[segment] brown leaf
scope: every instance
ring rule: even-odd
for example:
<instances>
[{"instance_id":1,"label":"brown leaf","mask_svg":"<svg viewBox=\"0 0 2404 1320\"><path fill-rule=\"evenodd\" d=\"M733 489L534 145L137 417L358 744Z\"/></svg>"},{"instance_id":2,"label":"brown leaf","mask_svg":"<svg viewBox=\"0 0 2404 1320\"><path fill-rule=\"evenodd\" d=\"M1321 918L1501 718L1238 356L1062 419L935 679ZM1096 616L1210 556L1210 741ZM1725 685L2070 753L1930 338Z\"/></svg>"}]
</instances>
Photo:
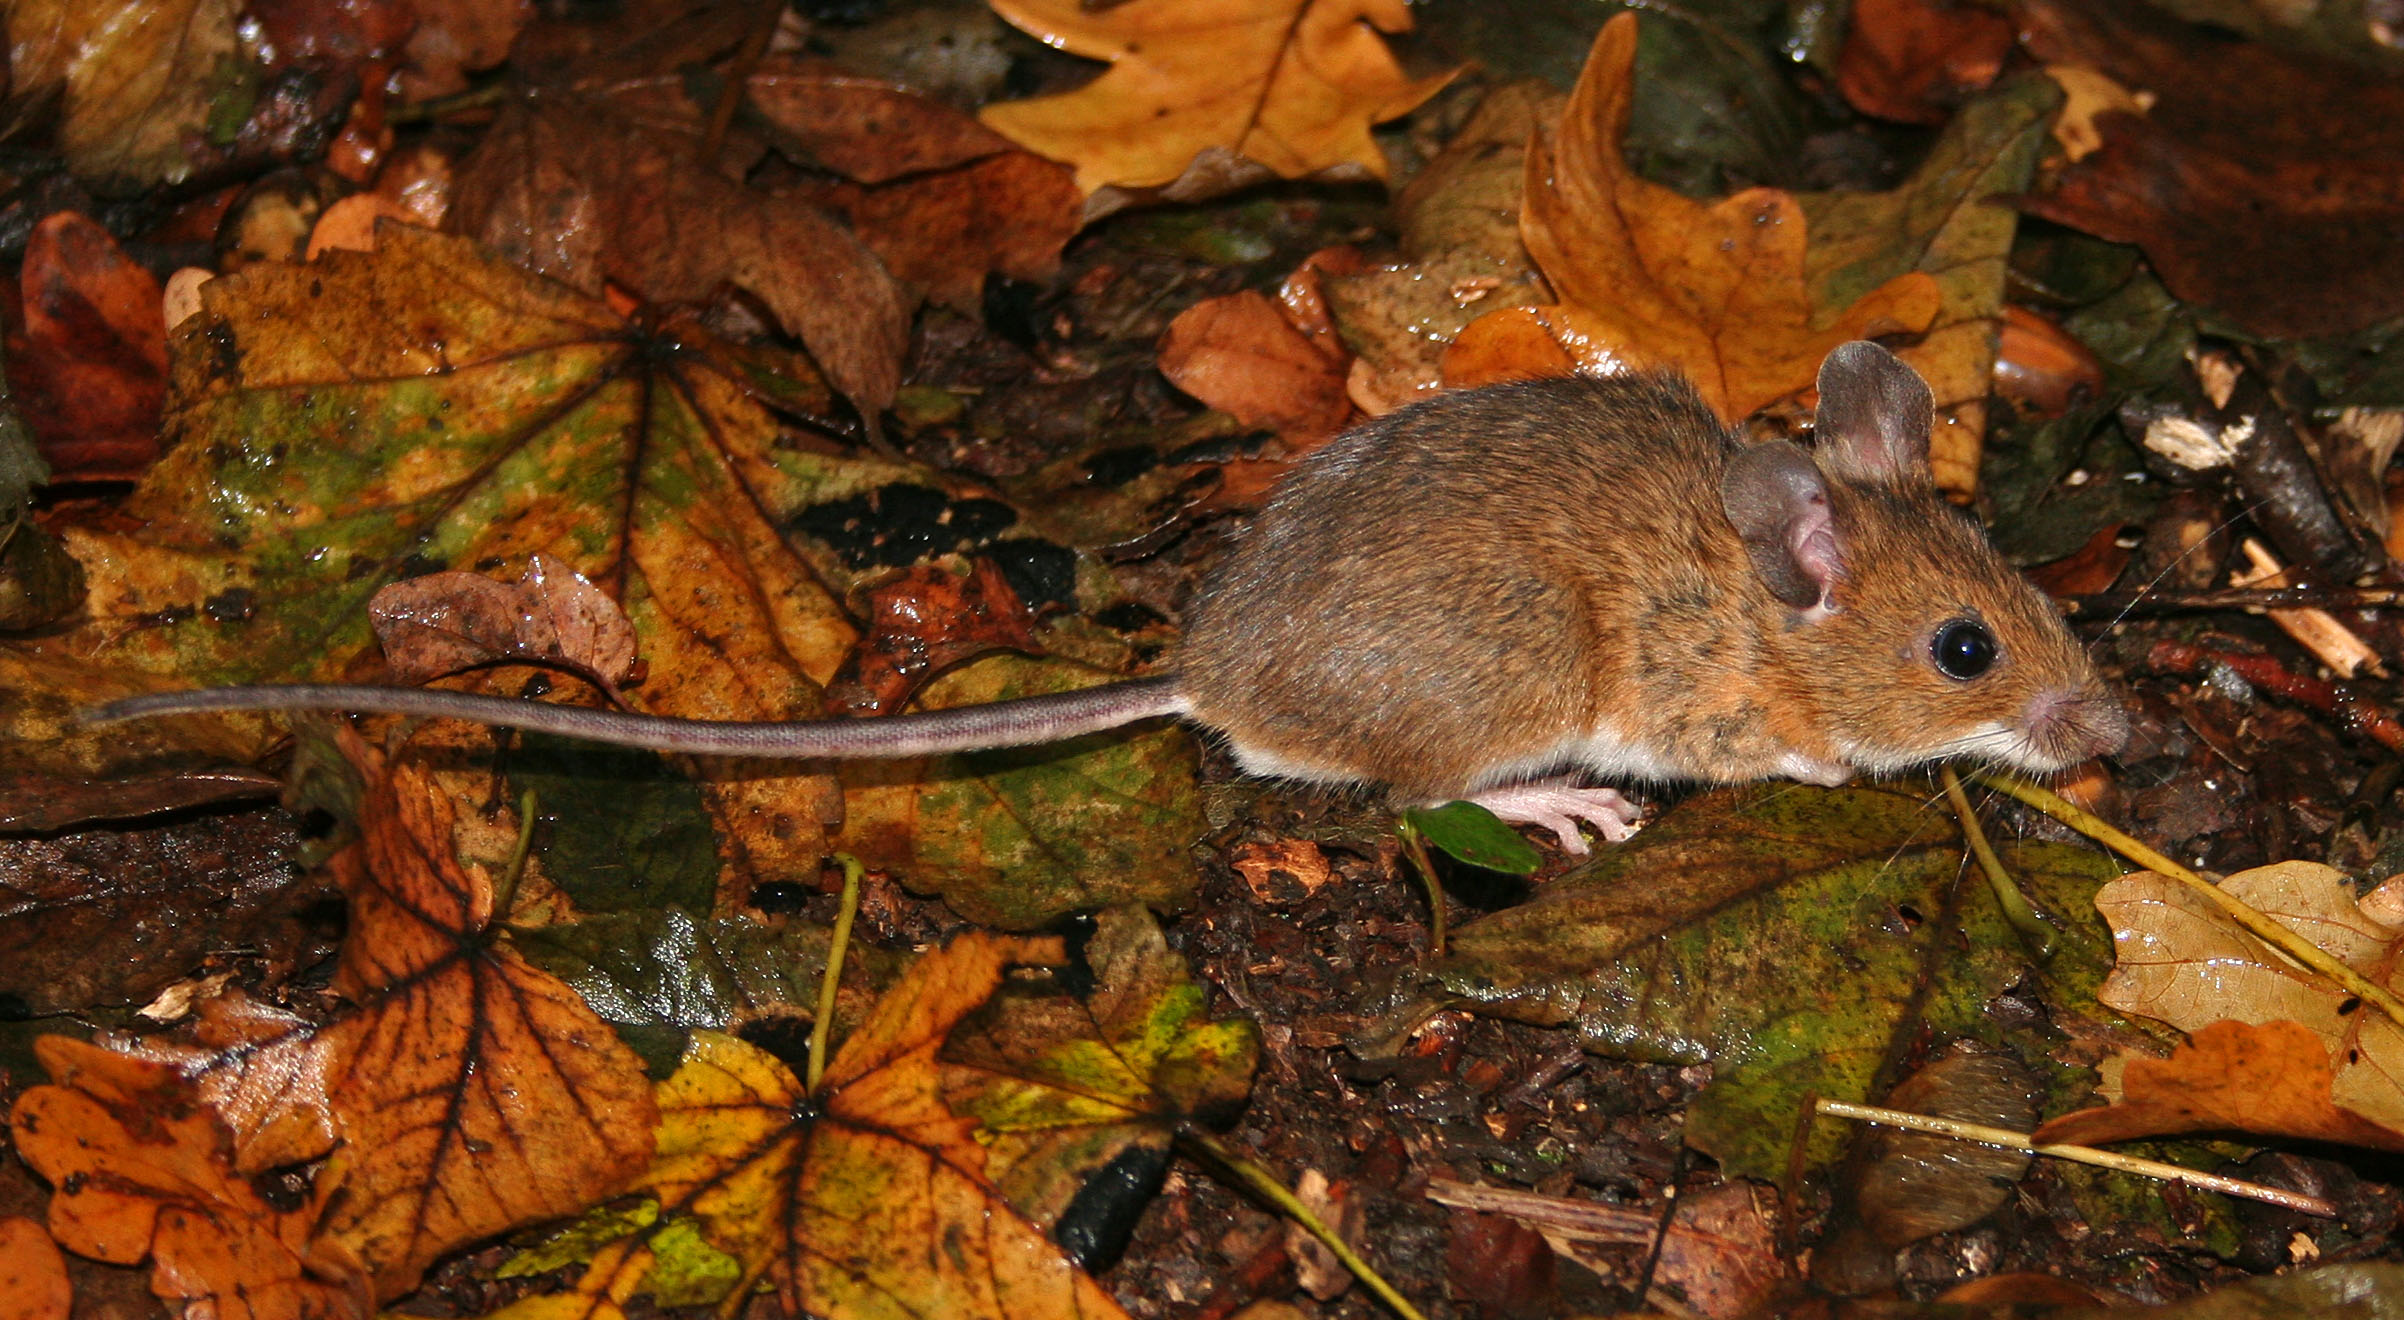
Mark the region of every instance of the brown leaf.
<instances>
[{"instance_id":1,"label":"brown leaf","mask_svg":"<svg viewBox=\"0 0 2404 1320\"><path fill-rule=\"evenodd\" d=\"M401 681L414 683L500 660L514 659L565 666L592 678L607 691L633 677L638 658L634 628L615 600L572 569L543 554L535 554L517 584L505 584L479 573L451 572L424 575L386 585L371 598L368 608L389 665Z\"/></svg>"},{"instance_id":2,"label":"brown leaf","mask_svg":"<svg viewBox=\"0 0 2404 1320\"><path fill-rule=\"evenodd\" d=\"M254 94L240 84L243 61L237 41L235 0L25 0L8 6L6 16L13 98L20 106L59 98L58 146L78 177L114 184L177 183L190 174L221 100Z\"/></svg>"},{"instance_id":3,"label":"brown leaf","mask_svg":"<svg viewBox=\"0 0 2404 1320\"><path fill-rule=\"evenodd\" d=\"M534 0L408 0L418 20L404 48L404 64L396 76L401 101L421 101L466 90L467 74L496 66L508 55L512 41L535 13Z\"/></svg>"},{"instance_id":4,"label":"brown leaf","mask_svg":"<svg viewBox=\"0 0 2404 1320\"><path fill-rule=\"evenodd\" d=\"M1171 383L1211 407L1253 426L1274 430L1295 449L1306 449L1338 432L1353 411L1346 388L1350 354L1332 331L1314 335L1299 327L1287 305L1250 290L1198 302L1174 319L1161 343L1158 367Z\"/></svg>"},{"instance_id":5,"label":"brown leaf","mask_svg":"<svg viewBox=\"0 0 2404 1320\"><path fill-rule=\"evenodd\" d=\"M1907 123L1940 124L1966 98L1994 81L2013 45L2014 26L2006 16L1956 0L1855 0L1836 68L1837 85L1849 103L1866 114Z\"/></svg>"},{"instance_id":6,"label":"brown leaf","mask_svg":"<svg viewBox=\"0 0 2404 1320\"><path fill-rule=\"evenodd\" d=\"M1444 85L1450 73L1414 80L1406 77L1380 34L1408 31L1412 20L1403 0L1249 0L1246 4L1202 11L1184 0L1134 0L1096 11L1073 0L996 0L994 9L1013 24L1063 51L1112 62L1101 76L1072 92L988 106L981 113L984 122L1040 155L1076 163L1078 185L1089 193L1106 185L1145 187L1171 184L1211 148L1256 162L1283 178L1298 178L1341 166L1377 179L1386 176L1385 158L1369 134L1373 124L1405 114Z\"/></svg>"},{"instance_id":7,"label":"brown leaf","mask_svg":"<svg viewBox=\"0 0 2404 1320\"><path fill-rule=\"evenodd\" d=\"M446 227L478 238L519 264L595 293L609 280L659 303L704 303L729 284L751 291L807 347L831 383L864 410L878 411L892 402L907 341L909 313L885 268L859 238L800 196L753 190L695 162L698 136L644 122L601 98L562 93L507 108L460 171Z\"/></svg>"},{"instance_id":8,"label":"brown leaf","mask_svg":"<svg viewBox=\"0 0 2404 1320\"><path fill-rule=\"evenodd\" d=\"M159 420L167 386L167 351L161 285L146 269L130 260L103 228L80 212L61 211L44 218L28 239L22 271L23 339L9 344L9 379L18 405L56 482L137 478L159 454Z\"/></svg>"},{"instance_id":9,"label":"brown leaf","mask_svg":"<svg viewBox=\"0 0 2404 1320\"><path fill-rule=\"evenodd\" d=\"M992 649L1034 650L1033 619L992 559L980 556L965 576L937 563L912 569L868 593L868 631L828 687L829 705L865 714L898 710L925 681L962 661Z\"/></svg>"},{"instance_id":10,"label":"brown leaf","mask_svg":"<svg viewBox=\"0 0 2404 1320\"><path fill-rule=\"evenodd\" d=\"M68 1320L73 1296L63 1256L45 1229L36 1221L20 1216L0 1217L0 1320Z\"/></svg>"},{"instance_id":11,"label":"brown leaf","mask_svg":"<svg viewBox=\"0 0 2404 1320\"><path fill-rule=\"evenodd\" d=\"M173 1068L54 1035L35 1047L54 1082L25 1092L12 1113L16 1150L55 1187L48 1215L52 1232L70 1251L119 1265L153 1261L152 1289L161 1299L228 1320L313 1320L372 1315L365 1274L333 1244L313 1239L311 1210L276 1210L233 1168L231 1134Z\"/></svg>"},{"instance_id":12,"label":"brown leaf","mask_svg":"<svg viewBox=\"0 0 2404 1320\"><path fill-rule=\"evenodd\" d=\"M569 1214L621 1189L649 1157L657 1111L639 1061L569 988L485 935L492 895L488 876L452 855L453 806L424 769L406 764L385 775L354 739L350 749L371 779L357 843L332 863L350 904L349 932L334 986L351 1007L322 1028L239 1001L211 1015L209 1034L225 1053L188 1064L241 1138L238 1158L245 1169L288 1163L333 1150L314 1192L323 1235L363 1260L385 1299L409 1290L430 1262L453 1248L519 1225Z\"/></svg>"},{"instance_id":13,"label":"brown leaf","mask_svg":"<svg viewBox=\"0 0 2404 1320\"><path fill-rule=\"evenodd\" d=\"M1825 353L1846 340L1926 328L1938 314L1942 297L1933 278L1915 270L1879 285L1829 319L1813 306L1805 282L1806 222L1793 196L1758 187L1704 205L1636 175L1620 154L1631 102L1637 18L1624 13L1604 25L1554 138L1540 133L1529 154L1521 232L1529 251L1562 300L1558 307L1499 311L1470 324L1446 356L1445 378L1456 385L1557 372L1562 363L1602 373L1647 367L1675 367L1689 376L1716 410L1731 421L1808 387Z\"/></svg>"},{"instance_id":14,"label":"brown leaf","mask_svg":"<svg viewBox=\"0 0 2404 1320\"><path fill-rule=\"evenodd\" d=\"M2404 1130L2338 1105L2331 1097L2335 1076L2327 1047L2315 1031L2296 1022L2274 1021L2257 1025L2225 1020L2199 1029L2167 1059L2130 1058L2122 1074L2119 1102L2068 1114L2044 1124L2035 1135L2039 1142L2096 1145L2142 1137L2212 1131L2323 1141L2404 1152Z\"/></svg>"},{"instance_id":15,"label":"brown leaf","mask_svg":"<svg viewBox=\"0 0 2404 1320\"><path fill-rule=\"evenodd\" d=\"M768 61L745 83L747 100L763 119L779 149L800 163L824 169L864 185L885 184L1019 151L1012 141L952 106L922 94L818 63Z\"/></svg>"},{"instance_id":16,"label":"brown leaf","mask_svg":"<svg viewBox=\"0 0 2404 1320\"><path fill-rule=\"evenodd\" d=\"M2404 247L2393 240L2404 215L2404 80L2365 67L2244 41L2136 6L2095 6L2075 0L2023 0L2018 8L2025 45L2045 62L2097 68L2125 87L2143 89L2155 98L2145 115L2109 112L2096 118L2103 146L2060 172L2053 186L2024 204L2030 212L2111 240L2139 244L2168 287L2181 298L2210 305L2255 333L2281 338L2345 334L2404 312Z\"/></svg>"},{"instance_id":17,"label":"brown leaf","mask_svg":"<svg viewBox=\"0 0 2404 1320\"><path fill-rule=\"evenodd\" d=\"M827 210L844 217L898 280L922 290L930 300L969 314L980 312L984 278L992 272L1027 281L1047 280L1057 271L1061 250L1081 226L1082 198L1066 168L1026 152L1010 151L940 171L879 186L837 183L812 193Z\"/></svg>"}]
</instances>

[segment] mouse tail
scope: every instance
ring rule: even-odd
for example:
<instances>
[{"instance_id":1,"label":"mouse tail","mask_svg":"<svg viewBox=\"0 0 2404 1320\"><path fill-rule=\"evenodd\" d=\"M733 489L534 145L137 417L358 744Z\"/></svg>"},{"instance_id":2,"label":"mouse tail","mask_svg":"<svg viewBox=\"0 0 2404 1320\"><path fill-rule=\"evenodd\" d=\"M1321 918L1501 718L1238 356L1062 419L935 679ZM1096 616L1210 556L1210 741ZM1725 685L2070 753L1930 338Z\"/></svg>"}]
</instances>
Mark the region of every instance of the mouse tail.
<instances>
[{"instance_id":1,"label":"mouse tail","mask_svg":"<svg viewBox=\"0 0 2404 1320\"><path fill-rule=\"evenodd\" d=\"M445 690L367 685L261 685L151 694L115 701L84 713L86 722L107 723L169 715L224 711L337 711L445 718L552 734L594 742L682 754L805 759L896 759L1050 743L1150 719L1184 715L1189 708L1173 677L1156 677L972 706L886 717L793 722L724 722L644 715Z\"/></svg>"}]
</instances>

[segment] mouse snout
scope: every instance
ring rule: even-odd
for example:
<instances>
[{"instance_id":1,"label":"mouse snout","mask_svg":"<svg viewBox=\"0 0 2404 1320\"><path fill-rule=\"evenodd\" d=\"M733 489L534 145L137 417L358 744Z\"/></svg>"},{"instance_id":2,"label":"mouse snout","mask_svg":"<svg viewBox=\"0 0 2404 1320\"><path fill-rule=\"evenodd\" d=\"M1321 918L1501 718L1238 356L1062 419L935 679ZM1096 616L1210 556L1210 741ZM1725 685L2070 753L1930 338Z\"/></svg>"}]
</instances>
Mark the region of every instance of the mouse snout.
<instances>
[{"instance_id":1,"label":"mouse snout","mask_svg":"<svg viewBox=\"0 0 2404 1320\"><path fill-rule=\"evenodd\" d=\"M2058 769L2120 750L2129 736L2129 722L2123 705L2099 683L2074 691L2049 690L2032 697L2025 711L2023 725L2032 759L2050 763L2041 768Z\"/></svg>"}]
</instances>

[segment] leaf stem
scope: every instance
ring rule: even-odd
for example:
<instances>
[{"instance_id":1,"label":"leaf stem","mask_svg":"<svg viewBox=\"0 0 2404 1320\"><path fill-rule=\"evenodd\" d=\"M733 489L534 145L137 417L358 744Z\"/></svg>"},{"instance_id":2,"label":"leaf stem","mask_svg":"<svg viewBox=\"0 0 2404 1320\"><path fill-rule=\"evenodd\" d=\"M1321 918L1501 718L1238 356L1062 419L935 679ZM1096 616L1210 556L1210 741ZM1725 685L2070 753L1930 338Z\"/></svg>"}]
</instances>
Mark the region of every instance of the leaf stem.
<instances>
[{"instance_id":1,"label":"leaf stem","mask_svg":"<svg viewBox=\"0 0 2404 1320\"><path fill-rule=\"evenodd\" d=\"M2035 912L1991 845L1952 766L1940 767L1940 781L1960 821L1966 843L1982 869L2007 922L2014 928L2034 958L2041 962L2049 960L2055 951L2054 930Z\"/></svg>"},{"instance_id":2,"label":"leaf stem","mask_svg":"<svg viewBox=\"0 0 2404 1320\"><path fill-rule=\"evenodd\" d=\"M1448 942L1448 921L1445 899L1431 856L1427 849L1421 832L1406 812L1397 818L1397 831L1403 847L1419 876L1426 893L1430 914L1431 957L1442 957Z\"/></svg>"},{"instance_id":3,"label":"leaf stem","mask_svg":"<svg viewBox=\"0 0 2404 1320\"><path fill-rule=\"evenodd\" d=\"M812 1027L804 1093L815 1093L825 1069L841 971L858 904L860 884L865 867L857 858L847 853L837 853L834 858L843 869L844 879L839 906L818 998L816 1017Z\"/></svg>"},{"instance_id":4,"label":"leaf stem","mask_svg":"<svg viewBox=\"0 0 2404 1320\"><path fill-rule=\"evenodd\" d=\"M2202 877L2046 789L2009 776L1982 773L1977 781L2039 810L2127 857L2139 866L2180 882L2218 906L2238 925L2303 966L2318 973L2361 1000L2376 1007L2398 1025L2404 1025L2404 1001L2295 932Z\"/></svg>"},{"instance_id":5,"label":"leaf stem","mask_svg":"<svg viewBox=\"0 0 2404 1320\"><path fill-rule=\"evenodd\" d=\"M2001 1128L1822 1098L1814 1103L1818 1113L2024 1151L2161 1179L2281 1207L2324 1218L2336 1219L2340 1213L2332 1203L2317 1197L2085 1146L2036 1143L2030 1135Z\"/></svg>"},{"instance_id":6,"label":"leaf stem","mask_svg":"<svg viewBox=\"0 0 2404 1320\"><path fill-rule=\"evenodd\" d=\"M1405 1320L1425 1320L1424 1316L1288 1189L1258 1163L1234 1151L1208 1134L1190 1126L1179 1128L1179 1138L1226 1171L1301 1226L1330 1251L1359 1280Z\"/></svg>"},{"instance_id":7,"label":"leaf stem","mask_svg":"<svg viewBox=\"0 0 2404 1320\"><path fill-rule=\"evenodd\" d=\"M529 858L539 803L536 791L529 788L521 793L518 804L519 828L509 860L500 879L495 883L491 919L493 923L505 923L514 904L514 897Z\"/></svg>"}]
</instances>

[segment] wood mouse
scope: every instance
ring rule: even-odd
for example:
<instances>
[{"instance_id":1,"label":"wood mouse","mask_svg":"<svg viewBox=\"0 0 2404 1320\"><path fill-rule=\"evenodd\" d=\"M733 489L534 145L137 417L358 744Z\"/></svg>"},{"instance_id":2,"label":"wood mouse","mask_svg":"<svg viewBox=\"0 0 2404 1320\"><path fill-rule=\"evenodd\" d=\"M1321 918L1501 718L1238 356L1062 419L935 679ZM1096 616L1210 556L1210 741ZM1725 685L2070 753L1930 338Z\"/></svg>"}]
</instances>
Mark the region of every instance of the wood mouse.
<instances>
[{"instance_id":1,"label":"wood mouse","mask_svg":"<svg viewBox=\"0 0 2404 1320\"><path fill-rule=\"evenodd\" d=\"M1972 521L1943 501L1927 474L1932 394L1914 371L1877 344L1839 346L1821 365L1816 445L1740 443L1682 378L1666 373L1544 379L1440 395L1357 427L1301 461L1193 601L1175 674L1028 699L878 719L755 723L688 721L437 690L347 685L237 687L140 696L98 708L96 721L229 709L326 709L454 718L675 753L808 758L905 757L1047 743L1156 717L1181 717L1224 739L1246 772L1323 784L1383 786L1401 805L1470 798L1509 820L1550 828L1569 852L1584 852L1578 820L1622 839L1637 812L1615 789L1577 786L1578 774L1626 783L1731 782L1781 776L1824 785L1959 757L2043 775L2119 748L2126 717L2046 598L2002 561Z\"/></svg>"}]
</instances>

